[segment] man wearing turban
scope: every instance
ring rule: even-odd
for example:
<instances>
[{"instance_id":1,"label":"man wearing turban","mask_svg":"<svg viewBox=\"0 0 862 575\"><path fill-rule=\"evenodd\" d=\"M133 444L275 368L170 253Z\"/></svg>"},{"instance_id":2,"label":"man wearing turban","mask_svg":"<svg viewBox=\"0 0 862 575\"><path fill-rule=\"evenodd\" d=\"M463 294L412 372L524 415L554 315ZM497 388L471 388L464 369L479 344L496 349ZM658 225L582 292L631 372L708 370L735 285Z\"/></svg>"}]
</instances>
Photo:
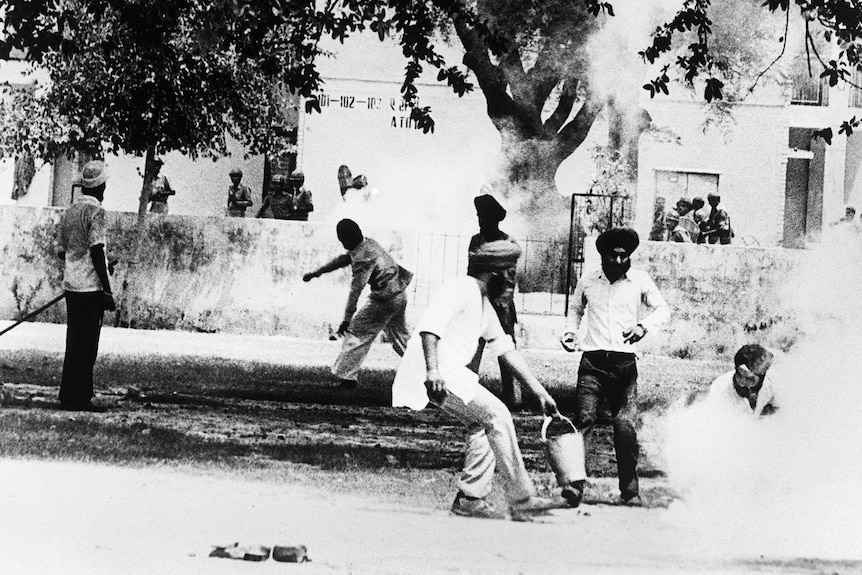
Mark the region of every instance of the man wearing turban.
<instances>
[{"instance_id":1,"label":"man wearing turban","mask_svg":"<svg viewBox=\"0 0 862 575\"><path fill-rule=\"evenodd\" d=\"M592 431L600 404L605 400L613 415L614 444L616 453L621 501L630 504L639 504L639 488L636 468L639 450L635 428L637 389L637 342L669 317L668 305L647 272L630 268L630 257L640 243L637 233L630 228L615 228L604 232L597 238L596 247L601 257L601 269L584 273L577 285L568 322L561 339L564 348L570 352L579 347L583 352L578 371L575 406L575 424L583 432L587 451L592 447ZM563 496L573 504L579 503L583 493L583 482L563 490ZM579 328L585 332L580 345L576 345ZM585 326L580 325L585 317Z\"/></svg>"},{"instance_id":2,"label":"man wearing turban","mask_svg":"<svg viewBox=\"0 0 862 575\"><path fill-rule=\"evenodd\" d=\"M502 475L502 484L511 517L522 520L559 505L552 500L538 497L533 483L525 468L511 415L505 404L479 383L479 376L468 367L477 350L479 340L483 338L489 351L496 354L517 379L537 395L543 414L558 415L557 404L532 373L511 339L503 330L490 302L508 286L505 271L517 262L520 252L518 245L508 240L499 240L483 244L470 253L468 275L455 277L444 282L433 296L408 345L393 382L392 397L393 406L420 410L432 403L466 425L466 442L465 461L458 484L459 490L451 509L452 513L460 516L494 518L502 517L487 498L491 493L495 471Z\"/></svg>"},{"instance_id":3,"label":"man wearing turban","mask_svg":"<svg viewBox=\"0 0 862 575\"><path fill-rule=\"evenodd\" d=\"M500 240L512 240L507 234L499 229L499 224L506 216L506 211L494 197L488 194L483 194L473 199L479 225L479 233L471 237L467 253L472 253L480 246ZM516 274L516 266L514 264L504 271L508 280L511 284L511 289L506 290L499 298L490 300L493 306L504 332L515 342L515 325L518 321L513 296ZM500 375L503 401L511 408L518 408L522 401L521 388L514 380L512 373L500 361ZM478 372L484 345L480 344L476 356L471 363L471 368Z\"/></svg>"}]
</instances>

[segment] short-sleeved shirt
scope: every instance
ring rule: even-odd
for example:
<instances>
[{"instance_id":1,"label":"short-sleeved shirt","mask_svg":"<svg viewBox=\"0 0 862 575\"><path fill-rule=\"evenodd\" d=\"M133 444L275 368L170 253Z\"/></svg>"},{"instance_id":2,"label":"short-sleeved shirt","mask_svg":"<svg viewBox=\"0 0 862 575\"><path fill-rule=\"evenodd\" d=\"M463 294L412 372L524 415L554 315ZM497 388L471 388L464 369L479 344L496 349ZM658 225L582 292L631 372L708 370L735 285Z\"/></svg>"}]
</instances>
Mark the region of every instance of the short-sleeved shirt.
<instances>
[{"instance_id":1,"label":"short-sleeved shirt","mask_svg":"<svg viewBox=\"0 0 862 575\"><path fill-rule=\"evenodd\" d=\"M405 406L415 410L423 409L429 402L425 385L426 373L426 363L420 334L425 331L440 337L438 344L438 367L447 389L467 403L473 399L480 385L478 375L467 367L475 355L480 337L486 341L486 350L497 355L513 350L514 344L511 338L506 335L488 298L482 294L476 280L469 276L459 276L445 281L436 292L415 329L397 371L393 385L392 398L393 406Z\"/></svg>"},{"instance_id":2,"label":"short-sleeved shirt","mask_svg":"<svg viewBox=\"0 0 862 575\"><path fill-rule=\"evenodd\" d=\"M73 292L86 292L101 291L103 288L94 268L90 254L90 247L100 244L106 247L106 212L97 198L87 195L82 195L66 210L61 219L58 231L58 247L61 252L65 252L64 289Z\"/></svg>"}]
</instances>

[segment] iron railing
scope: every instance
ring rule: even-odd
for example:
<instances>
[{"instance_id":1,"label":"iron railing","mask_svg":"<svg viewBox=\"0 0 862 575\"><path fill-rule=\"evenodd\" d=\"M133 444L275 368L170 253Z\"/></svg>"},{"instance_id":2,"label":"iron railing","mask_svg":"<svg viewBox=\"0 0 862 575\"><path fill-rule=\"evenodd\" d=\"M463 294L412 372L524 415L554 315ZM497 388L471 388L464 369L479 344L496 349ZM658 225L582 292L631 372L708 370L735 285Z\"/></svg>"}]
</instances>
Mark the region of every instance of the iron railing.
<instances>
[{"instance_id":1,"label":"iron railing","mask_svg":"<svg viewBox=\"0 0 862 575\"><path fill-rule=\"evenodd\" d=\"M516 240L522 248L522 254L517 267L517 290L515 302L519 312L543 315L565 315L566 241L559 241L527 238ZM420 306L427 305L436 288L446 280L467 271L468 248L471 235L423 232L418 235L417 246L416 271L413 282L413 304Z\"/></svg>"},{"instance_id":2,"label":"iron railing","mask_svg":"<svg viewBox=\"0 0 862 575\"><path fill-rule=\"evenodd\" d=\"M573 194L571 204L568 237L563 236L558 239L536 238L515 238L522 250L517 269L517 286L515 301L519 313L543 315L566 315L569 299L583 270L584 260L584 240L589 235L595 235L613 226L626 225L631 217L631 198L617 195L587 194ZM416 266L412 287L414 305L426 306L436 288L448 278L466 273L469 243L471 236L448 233L423 232L418 234Z\"/></svg>"}]
</instances>

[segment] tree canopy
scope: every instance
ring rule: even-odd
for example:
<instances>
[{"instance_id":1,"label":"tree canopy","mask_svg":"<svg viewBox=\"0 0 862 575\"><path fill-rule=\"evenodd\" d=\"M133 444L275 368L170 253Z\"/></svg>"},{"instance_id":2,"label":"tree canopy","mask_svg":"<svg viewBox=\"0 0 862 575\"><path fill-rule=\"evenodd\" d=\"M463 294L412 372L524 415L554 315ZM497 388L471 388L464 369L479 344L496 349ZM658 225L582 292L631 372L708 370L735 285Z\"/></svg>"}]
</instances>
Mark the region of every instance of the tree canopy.
<instances>
[{"instance_id":1,"label":"tree canopy","mask_svg":"<svg viewBox=\"0 0 862 575\"><path fill-rule=\"evenodd\" d=\"M49 71L52 82L44 91L18 94L21 99L4 118L16 122L26 109L34 127L9 131L5 151L26 151L48 156L63 148L84 149L106 144L113 152L148 153L178 150L191 155L224 153L226 133L238 138L253 154L277 150L282 144L272 126L278 123L287 93L304 100L307 111L317 110L321 81L315 62L323 53L319 41L326 36L341 40L367 29L382 38L396 36L406 61L402 91L417 126L427 132L435 129L430 108L418 106L416 81L426 65L438 71L438 79L462 95L473 88L464 69L445 60L435 46L440 32L453 31L465 49L464 60L486 98L488 115L501 134L508 159L507 178L516 185L544 182L539 188L553 187L553 174L560 162L579 146L600 110L605 109L612 125L611 142L624 157L633 158L637 137L649 118L623 113L616 95L597 89L592 75L599 66L589 40L620 12L613 3L596 0L322 0L46 0L0 0L3 32L0 58L17 48ZM683 82L699 89L707 103L724 98L729 64L717 53L711 0L680 0L679 9L658 26L639 54L645 63L660 66L658 74L643 86L653 96L669 92L677 70ZM862 11L849 0L768 0L759 9L804 22L808 52L829 84L850 81L859 66ZM818 51L820 37L838 44L837 56ZM37 119L27 98L38 98L47 114ZM860 123L854 118L843 123L839 132L850 134Z\"/></svg>"}]
</instances>

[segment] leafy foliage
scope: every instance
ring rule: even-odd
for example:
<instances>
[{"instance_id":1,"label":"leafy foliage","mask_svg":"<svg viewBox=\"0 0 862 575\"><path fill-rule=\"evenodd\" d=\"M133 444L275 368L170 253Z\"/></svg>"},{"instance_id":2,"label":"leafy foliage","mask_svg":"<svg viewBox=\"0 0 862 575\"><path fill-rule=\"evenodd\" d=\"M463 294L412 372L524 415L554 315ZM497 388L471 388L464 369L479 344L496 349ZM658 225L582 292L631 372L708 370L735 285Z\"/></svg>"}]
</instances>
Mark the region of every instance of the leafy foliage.
<instances>
[{"instance_id":1,"label":"leafy foliage","mask_svg":"<svg viewBox=\"0 0 862 575\"><path fill-rule=\"evenodd\" d=\"M314 61L323 53L318 42L327 35L340 40L369 28L381 38L396 33L408 62L402 92L405 100L414 107L412 115L423 131L434 130L429 108L418 108L415 82L426 64L439 69L439 77L461 95L471 88L464 72L447 64L430 40L442 17L459 17L493 40L485 27L458 1L430 3L401 0L331 0L323 4L308 0L178 0L167 3L159 0L77 0L40 2L0 0L0 9L5 11L0 57L8 56L12 49L24 50L28 58L50 71L50 83L45 90L23 95L2 118L5 125L18 125L23 120L36 120L37 126L6 133L3 152L31 150L46 158L68 149L95 151L105 142L111 152L156 153L177 150L191 156L224 154L228 133L246 145L251 153L277 152L285 144L271 127L283 122L283 109L304 98L307 111L321 110L317 97L322 83Z\"/></svg>"},{"instance_id":2,"label":"leafy foliage","mask_svg":"<svg viewBox=\"0 0 862 575\"><path fill-rule=\"evenodd\" d=\"M779 40L783 43L782 51L772 64L774 64L783 56L787 41L786 28L792 17L800 19L804 26L806 58L809 68L812 62L820 67L819 77L826 79L831 87L843 82L853 84L853 72L862 70L862 13L856 1L844 0L765 0L760 7L771 13L783 14L786 20L785 33ZM646 62L654 63L674 50L673 41L675 36L694 33L695 38L676 59L674 66L684 74L685 81L691 85L698 77L707 76L703 95L707 102L722 98L723 83L720 72L727 68L727 63L717 57L710 43L713 39L710 15L713 9L710 0L686 0L670 21L655 29L650 45L639 53ZM854 117L842 123L839 133L850 134L861 122ZM838 54L834 59L825 55L820 47L831 42L837 44ZM660 77L644 86L653 97L657 92L655 86L667 72L665 68ZM817 134L831 142L832 129L823 129ZM755 45L753 38L746 43L750 46Z\"/></svg>"}]
</instances>

